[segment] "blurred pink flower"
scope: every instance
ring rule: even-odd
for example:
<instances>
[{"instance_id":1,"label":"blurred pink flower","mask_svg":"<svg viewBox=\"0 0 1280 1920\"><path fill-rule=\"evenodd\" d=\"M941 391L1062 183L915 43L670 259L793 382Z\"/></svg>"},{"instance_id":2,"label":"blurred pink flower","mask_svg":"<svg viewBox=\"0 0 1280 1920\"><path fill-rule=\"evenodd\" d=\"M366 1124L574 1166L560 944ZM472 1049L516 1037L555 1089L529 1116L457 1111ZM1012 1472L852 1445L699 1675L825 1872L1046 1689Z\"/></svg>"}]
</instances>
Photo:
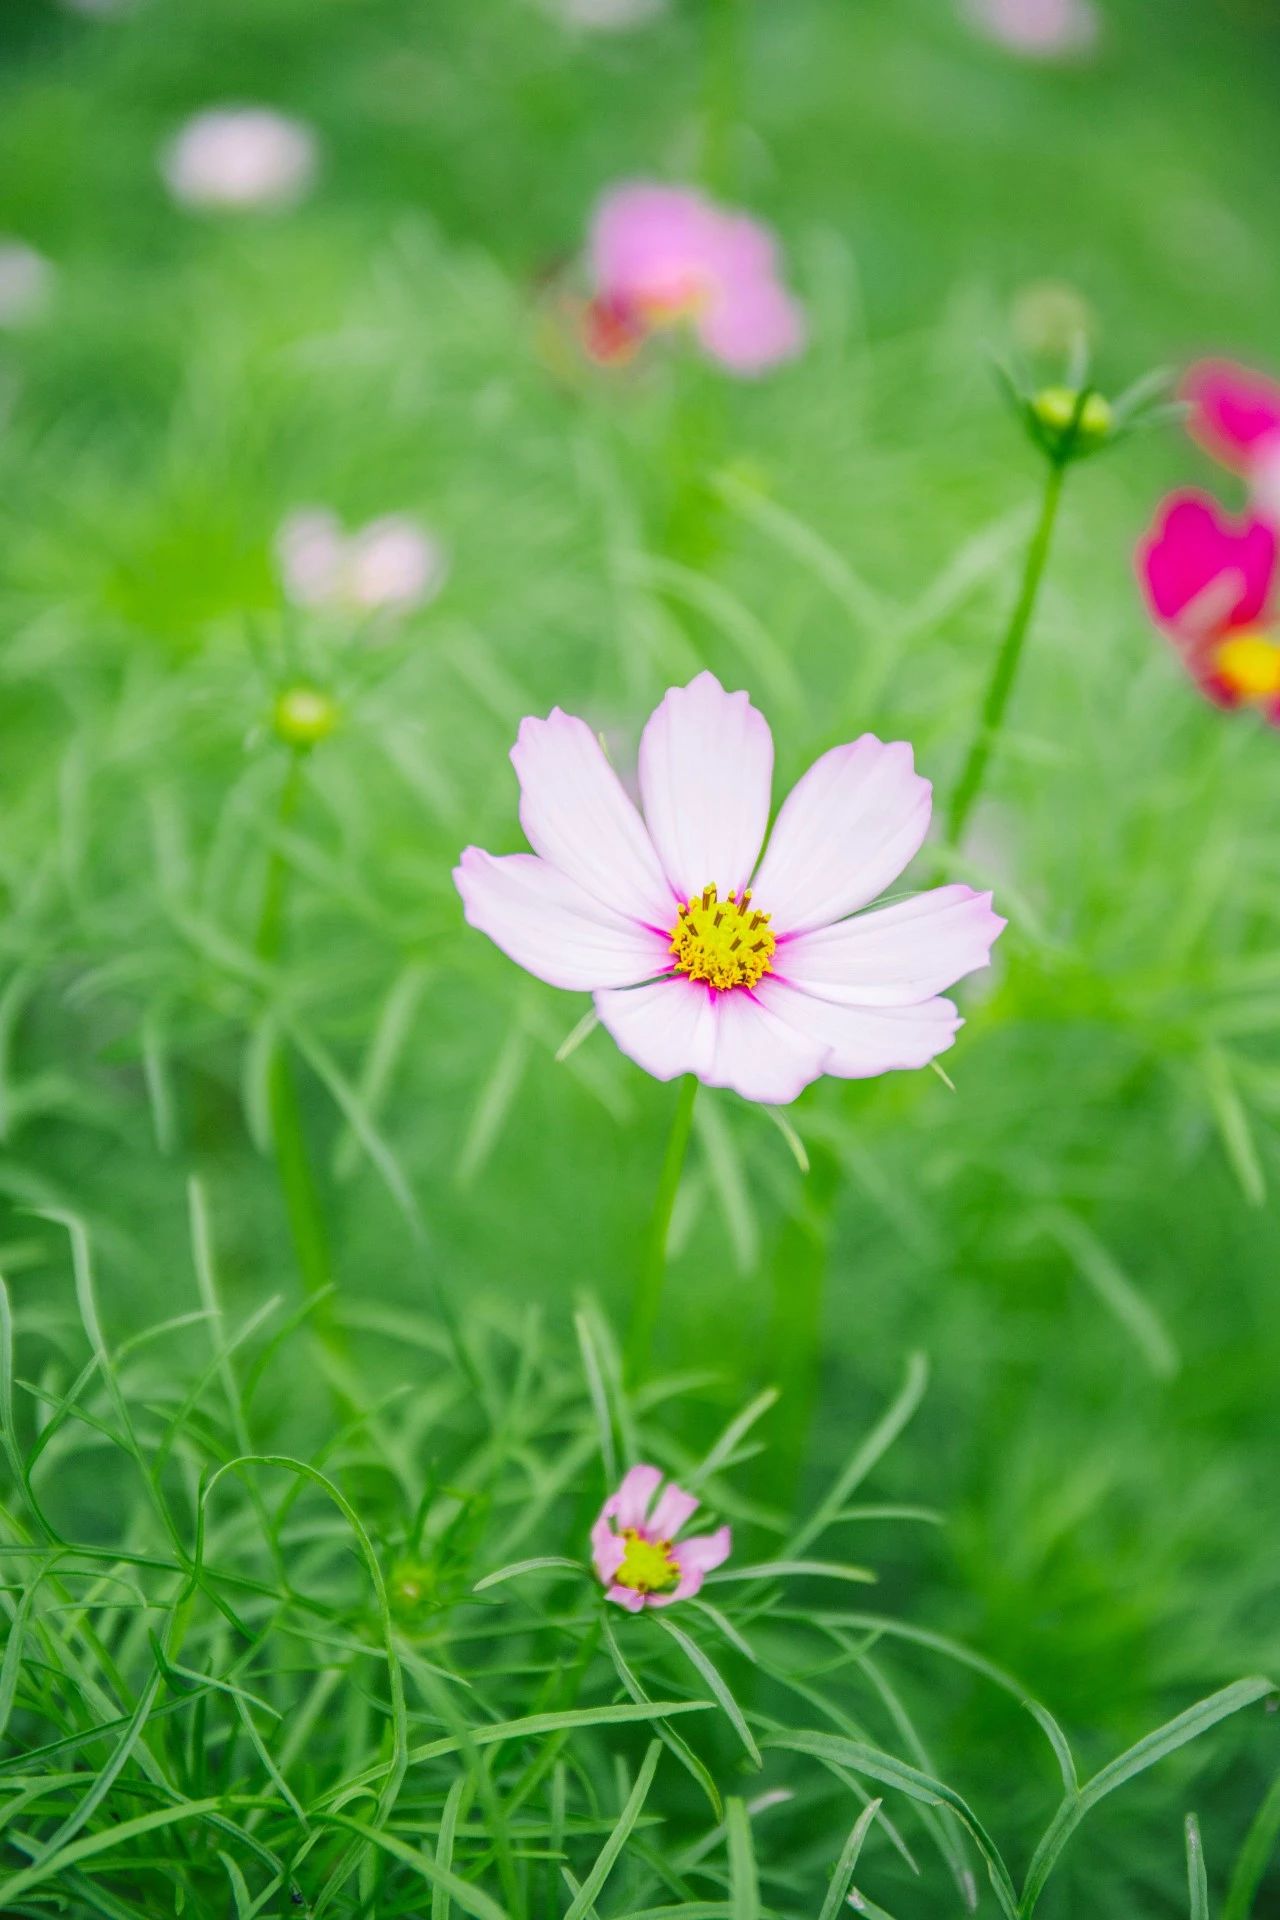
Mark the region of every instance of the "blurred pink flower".
<instances>
[{"instance_id":1,"label":"blurred pink flower","mask_svg":"<svg viewBox=\"0 0 1280 1920\"><path fill-rule=\"evenodd\" d=\"M1271 524L1254 516L1235 523L1208 497L1182 492L1164 502L1153 528L1137 549L1139 573L1152 614L1173 640L1190 673L1207 697L1224 708L1258 706L1272 724L1280 724L1280 642L1272 627L1278 537Z\"/></svg>"},{"instance_id":2,"label":"blurred pink flower","mask_svg":"<svg viewBox=\"0 0 1280 1920\"><path fill-rule=\"evenodd\" d=\"M588 335L588 348L602 358L611 358L606 341L617 337L629 352L644 335L680 324L688 324L705 353L736 374L750 377L799 353L805 341L803 310L780 280L776 244L769 230L750 217L722 208L693 190L640 182L621 185L604 194L594 213L588 248L597 315L607 324Z\"/></svg>"},{"instance_id":3,"label":"blurred pink flower","mask_svg":"<svg viewBox=\"0 0 1280 1920\"><path fill-rule=\"evenodd\" d=\"M426 528L407 516L389 513L348 535L336 515L325 508L302 508L291 513L281 525L275 546L283 583L291 599L304 606L330 606L360 611L406 611L428 602L440 591L448 568L442 545Z\"/></svg>"},{"instance_id":4,"label":"blurred pink flower","mask_svg":"<svg viewBox=\"0 0 1280 1920\"><path fill-rule=\"evenodd\" d=\"M662 1607L697 1595L706 1574L723 1564L731 1550L731 1530L725 1525L713 1533L680 1541L674 1537L697 1509L699 1502L671 1481L654 1503L663 1475L659 1467L641 1464L632 1467L604 1504L591 1534L593 1564L610 1600L634 1613L648 1605Z\"/></svg>"},{"instance_id":5,"label":"blurred pink flower","mask_svg":"<svg viewBox=\"0 0 1280 1920\"><path fill-rule=\"evenodd\" d=\"M175 200L195 210L255 209L277 210L300 202L313 183L319 160L315 134L304 124L266 107L230 105L205 110L186 122L161 155L161 170Z\"/></svg>"},{"instance_id":6,"label":"blurred pink flower","mask_svg":"<svg viewBox=\"0 0 1280 1920\"><path fill-rule=\"evenodd\" d=\"M1271 517L1280 520L1280 384L1228 360L1209 359L1193 364L1184 378L1180 396L1192 406L1187 426L1192 435L1212 456L1249 479L1256 505Z\"/></svg>"},{"instance_id":7,"label":"blurred pink flower","mask_svg":"<svg viewBox=\"0 0 1280 1920\"><path fill-rule=\"evenodd\" d=\"M1099 15L1091 0L962 0L962 10L973 28L1023 58L1048 60L1075 57L1091 52L1102 30Z\"/></svg>"},{"instance_id":8,"label":"blurred pink flower","mask_svg":"<svg viewBox=\"0 0 1280 1920\"><path fill-rule=\"evenodd\" d=\"M22 240L0 237L0 327L21 327L39 320L48 308L52 297L56 276L55 267L42 255Z\"/></svg>"},{"instance_id":9,"label":"blurred pink flower","mask_svg":"<svg viewBox=\"0 0 1280 1920\"><path fill-rule=\"evenodd\" d=\"M984 964L1004 922L991 911L991 896L952 884L858 915L908 864L924 840L931 812L931 785L914 772L911 748L866 736L821 755L784 802L761 860L770 810L773 745L769 726L744 693L728 693L705 671L687 686L670 690L646 724L638 753L642 819L586 723L560 711L523 721L512 756L522 789L520 821L535 852L496 857L470 846L454 874L468 921L535 976L560 988L592 991L599 1017L624 1053L661 1081L689 1073L755 1101L786 1104L822 1073L857 1078L923 1065L950 1046L961 1019L940 991Z\"/></svg>"}]
</instances>

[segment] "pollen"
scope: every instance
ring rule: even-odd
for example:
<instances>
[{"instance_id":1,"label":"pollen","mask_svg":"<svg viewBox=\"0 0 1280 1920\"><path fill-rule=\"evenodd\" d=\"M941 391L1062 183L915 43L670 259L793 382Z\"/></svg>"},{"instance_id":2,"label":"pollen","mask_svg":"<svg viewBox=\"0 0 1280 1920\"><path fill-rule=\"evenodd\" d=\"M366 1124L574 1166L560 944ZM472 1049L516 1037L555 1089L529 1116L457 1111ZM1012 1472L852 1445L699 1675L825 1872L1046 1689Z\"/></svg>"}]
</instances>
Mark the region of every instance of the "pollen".
<instances>
[{"instance_id":1,"label":"pollen","mask_svg":"<svg viewBox=\"0 0 1280 1920\"><path fill-rule=\"evenodd\" d=\"M1263 634L1243 631L1228 638L1215 650L1214 663L1217 672L1235 694L1246 700L1280 698L1280 645Z\"/></svg>"},{"instance_id":2,"label":"pollen","mask_svg":"<svg viewBox=\"0 0 1280 1920\"><path fill-rule=\"evenodd\" d=\"M622 1537L625 1544L624 1557L614 1576L617 1583L640 1593L662 1592L675 1585L680 1577L680 1569L672 1554L669 1541L651 1541L642 1536L635 1528L623 1529Z\"/></svg>"},{"instance_id":3,"label":"pollen","mask_svg":"<svg viewBox=\"0 0 1280 1920\"><path fill-rule=\"evenodd\" d=\"M751 889L744 889L740 897L732 889L724 902L719 900L716 886L711 884L680 907L669 950L675 957L675 971L722 991L742 986L754 987L771 965L777 942L769 927L770 915L751 909Z\"/></svg>"}]
</instances>

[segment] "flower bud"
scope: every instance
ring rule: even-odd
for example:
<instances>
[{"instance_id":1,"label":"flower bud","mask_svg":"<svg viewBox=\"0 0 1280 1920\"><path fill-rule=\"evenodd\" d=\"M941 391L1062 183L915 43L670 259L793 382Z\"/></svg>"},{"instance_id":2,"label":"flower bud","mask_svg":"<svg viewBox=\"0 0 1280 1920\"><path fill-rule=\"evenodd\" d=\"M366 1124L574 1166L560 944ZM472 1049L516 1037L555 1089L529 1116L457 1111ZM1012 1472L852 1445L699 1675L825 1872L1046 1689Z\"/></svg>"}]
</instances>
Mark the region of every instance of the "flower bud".
<instances>
[{"instance_id":1,"label":"flower bud","mask_svg":"<svg viewBox=\"0 0 1280 1920\"><path fill-rule=\"evenodd\" d=\"M277 697L273 710L272 723L277 737L286 744L299 749L310 748L333 732L340 718L338 704L327 694L312 686L298 685L283 690Z\"/></svg>"},{"instance_id":2,"label":"flower bud","mask_svg":"<svg viewBox=\"0 0 1280 1920\"><path fill-rule=\"evenodd\" d=\"M1064 386L1043 388L1032 398L1031 405L1037 420L1051 435L1065 436L1074 429L1074 444L1091 448L1107 438L1113 425L1112 409L1104 396L1091 392L1087 396L1081 409L1079 392Z\"/></svg>"}]
</instances>

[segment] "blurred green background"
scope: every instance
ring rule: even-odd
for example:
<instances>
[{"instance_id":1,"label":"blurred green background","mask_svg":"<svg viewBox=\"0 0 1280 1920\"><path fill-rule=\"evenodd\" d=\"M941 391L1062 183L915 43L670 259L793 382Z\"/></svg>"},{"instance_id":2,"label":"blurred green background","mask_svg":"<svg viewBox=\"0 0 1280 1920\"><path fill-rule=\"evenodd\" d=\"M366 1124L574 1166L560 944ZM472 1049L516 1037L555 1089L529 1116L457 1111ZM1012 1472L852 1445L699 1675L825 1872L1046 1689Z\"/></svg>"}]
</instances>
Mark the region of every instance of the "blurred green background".
<instances>
[{"instance_id":1,"label":"blurred green background","mask_svg":"<svg viewBox=\"0 0 1280 1920\"><path fill-rule=\"evenodd\" d=\"M738 11L685 0L627 33L568 29L549 0L147 0L101 17L8 0L0 18L0 228L45 254L56 275L44 315L0 334L0 653L5 739L0 1077L4 1264L22 1326L58 1328L69 1311L65 1244L30 1207L72 1206L91 1227L115 1330L190 1304L184 1173L204 1173L235 1299L297 1286L262 1123L264 1022L283 1012L311 1048L302 1086L346 1299L420 1304L431 1268L463 1302L543 1299L554 1322L589 1288L621 1318L673 1101L594 1034L562 1064L553 1057L587 1004L529 981L462 923L449 872L462 845L520 846L508 749L520 716L559 704L592 719L624 762L661 689L708 663L770 713L782 789L821 749L862 729L909 740L942 793L957 773L1015 582L1040 475L991 378L992 348L1060 376L1048 282L1085 303L1104 391L1210 348L1266 362L1280 311L1280 208L1274 188L1280 20L1262 0L1105 0L1102 44L1080 64L1029 64L975 35L943 0L757 0ZM964 1635L1045 1698L1096 1761L1238 1672L1278 1670L1280 852L1276 734L1202 706L1144 620L1130 554L1163 489L1195 479L1231 491L1173 426L1076 471L1007 737L968 846L928 849L917 867L992 886L1010 921L992 977L970 982L950 1073L812 1088L788 1115L806 1144L835 1152L819 1404L805 1461L796 1391L773 1416L761 1496L830 1467L921 1348L933 1372L924 1414L885 1466L885 1494L945 1509L944 1529L874 1540L886 1600L920 1624ZM755 385L658 351L620 375L581 364L561 307L595 195L626 175L695 176L710 94L733 109L720 187L775 224L813 329L805 358ZM726 1096L708 1100L679 1208L662 1360L719 1372L718 1408L794 1366L792 1292L826 1217L769 1117ZM1100 1811L1044 1911L1109 1917L1184 1913L1179 1827L1188 1804L1228 1858L1278 1764L1262 1722L1226 1733ZM284 514L319 501L354 523L394 510L420 515L450 550L445 590L378 644L286 604L271 549ZM271 103L313 124L323 156L313 195L278 215L200 216L170 202L155 156L187 114L229 99ZM945 1687L930 1699L942 1771L1024 1834L1042 1825L1049 1794L1014 1706ZM287 964L265 981L250 953L284 763L267 724L275 691L302 676L336 695L344 724L315 754L285 848L292 876Z\"/></svg>"}]
</instances>

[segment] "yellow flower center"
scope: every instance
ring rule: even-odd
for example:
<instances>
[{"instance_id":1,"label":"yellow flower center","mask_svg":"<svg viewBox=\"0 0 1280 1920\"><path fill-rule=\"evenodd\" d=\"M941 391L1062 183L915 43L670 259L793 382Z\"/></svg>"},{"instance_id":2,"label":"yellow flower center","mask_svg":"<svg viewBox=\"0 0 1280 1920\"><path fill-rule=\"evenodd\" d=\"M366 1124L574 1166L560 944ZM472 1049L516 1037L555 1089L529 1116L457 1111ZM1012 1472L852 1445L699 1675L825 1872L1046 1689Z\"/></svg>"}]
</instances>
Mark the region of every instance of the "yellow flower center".
<instances>
[{"instance_id":1,"label":"yellow flower center","mask_svg":"<svg viewBox=\"0 0 1280 1920\"><path fill-rule=\"evenodd\" d=\"M1245 699L1266 699L1280 697L1280 645L1262 633L1244 632L1233 635L1222 642L1215 651L1214 662L1217 671L1236 694Z\"/></svg>"},{"instance_id":2,"label":"yellow flower center","mask_svg":"<svg viewBox=\"0 0 1280 1920\"><path fill-rule=\"evenodd\" d=\"M674 286L663 293L646 293L638 299L637 304L647 324L655 330L675 326L682 322L694 320L705 310L710 298L710 289L695 277L691 276L683 285Z\"/></svg>"},{"instance_id":3,"label":"yellow flower center","mask_svg":"<svg viewBox=\"0 0 1280 1920\"><path fill-rule=\"evenodd\" d=\"M740 900L732 890L724 903L719 900L716 886L710 885L680 908L669 949L676 959L675 971L724 991L739 986L755 987L764 973L770 970L777 942L768 925L770 915L750 910L751 890L744 888Z\"/></svg>"},{"instance_id":4,"label":"yellow flower center","mask_svg":"<svg viewBox=\"0 0 1280 1920\"><path fill-rule=\"evenodd\" d=\"M625 1550L623 1559L614 1577L617 1583L641 1593L665 1591L677 1583L680 1577L680 1569L671 1552L669 1540L653 1542L643 1538L636 1529L623 1529Z\"/></svg>"}]
</instances>

